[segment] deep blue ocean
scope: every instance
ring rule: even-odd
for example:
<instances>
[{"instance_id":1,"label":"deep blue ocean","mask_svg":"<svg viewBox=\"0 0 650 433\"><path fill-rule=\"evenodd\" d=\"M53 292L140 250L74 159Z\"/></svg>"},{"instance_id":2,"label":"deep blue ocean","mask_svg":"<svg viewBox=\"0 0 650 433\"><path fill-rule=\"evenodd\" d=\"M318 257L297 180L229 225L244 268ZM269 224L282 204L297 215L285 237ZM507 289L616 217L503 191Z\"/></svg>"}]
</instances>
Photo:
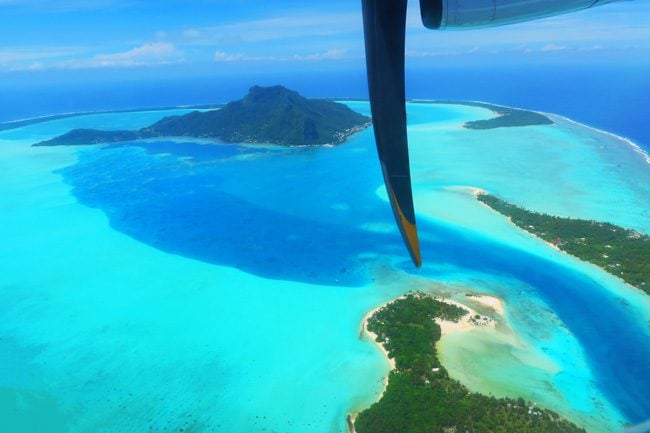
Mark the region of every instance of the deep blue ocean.
<instances>
[{"instance_id":1,"label":"deep blue ocean","mask_svg":"<svg viewBox=\"0 0 650 433\"><path fill-rule=\"evenodd\" d=\"M554 113L631 139L645 149L650 149L650 131L647 120L647 108L650 104L650 66L646 64L588 64L584 65L544 64L500 65L496 62L490 66L439 66L439 62L431 62L431 69L407 68L407 97L417 99L478 100ZM153 71L134 78L122 78L120 71L105 72L79 76L65 75L60 72L8 74L0 85L0 122L57 113L217 103L227 102L242 97L252 85L282 84L310 97L368 99L364 69L351 71L330 71L319 73L285 73L265 74L255 71L242 75L226 75L216 72L214 76L184 76L177 73L162 74Z\"/></svg>"}]
</instances>

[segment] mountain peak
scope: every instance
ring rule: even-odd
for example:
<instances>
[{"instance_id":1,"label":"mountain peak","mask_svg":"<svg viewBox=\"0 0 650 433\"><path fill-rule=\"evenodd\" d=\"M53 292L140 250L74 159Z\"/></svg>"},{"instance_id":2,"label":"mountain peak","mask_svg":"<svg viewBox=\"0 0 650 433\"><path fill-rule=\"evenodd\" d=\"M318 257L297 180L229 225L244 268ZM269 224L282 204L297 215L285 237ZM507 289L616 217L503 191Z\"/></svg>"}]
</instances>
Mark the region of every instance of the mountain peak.
<instances>
[{"instance_id":1,"label":"mountain peak","mask_svg":"<svg viewBox=\"0 0 650 433\"><path fill-rule=\"evenodd\" d=\"M294 98L307 99L298 94L298 92L290 90L283 86L279 85L264 87L255 85L251 87L248 94L243 99L244 102L251 102L255 103L260 102L286 101Z\"/></svg>"},{"instance_id":2,"label":"mountain peak","mask_svg":"<svg viewBox=\"0 0 650 433\"><path fill-rule=\"evenodd\" d=\"M252 86L245 98L229 103L221 109L201 112L197 111L183 115L167 117L154 124L136 131L114 131L74 130L53 139L38 143L38 145L97 144L157 137L185 137L214 138L225 142L238 143L267 143L285 145L309 145L338 144L344 142L349 135L370 125L370 118L354 111L345 105L328 100L308 99L296 92L280 85L270 87Z\"/></svg>"}]
</instances>

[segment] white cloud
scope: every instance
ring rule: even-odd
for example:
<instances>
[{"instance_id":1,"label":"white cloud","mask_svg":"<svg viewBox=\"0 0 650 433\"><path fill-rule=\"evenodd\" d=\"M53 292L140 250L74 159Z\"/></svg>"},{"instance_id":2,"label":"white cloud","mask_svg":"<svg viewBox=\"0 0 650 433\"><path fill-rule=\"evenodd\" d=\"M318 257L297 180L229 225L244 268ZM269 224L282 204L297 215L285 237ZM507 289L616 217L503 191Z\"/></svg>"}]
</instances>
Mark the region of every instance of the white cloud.
<instances>
[{"instance_id":1,"label":"white cloud","mask_svg":"<svg viewBox=\"0 0 650 433\"><path fill-rule=\"evenodd\" d=\"M302 61L300 62L311 61L340 60L346 58L346 50L340 49L331 49L321 53L304 54L295 54L292 56L257 56L240 53L229 53L222 51L215 52L213 57L215 62L236 62L259 61L276 61L280 62L295 61Z\"/></svg>"},{"instance_id":2,"label":"white cloud","mask_svg":"<svg viewBox=\"0 0 650 433\"><path fill-rule=\"evenodd\" d=\"M99 68L150 66L182 62L182 52L178 51L174 45L169 43L158 42L156 43L147 43L127 51L107 54L98 54L88 59L80 59L60 63L54 67L68 69Z\"/></svg>"},{"instance_id":3,"label":"white cloud","mask_svg":"<svg viewBox=\"0 0 650 433\"><path fill-rule=\"evenodd\" d=\"M551 43L552 44L547 44L543 46L540 50L540 51L544 52L561 51L567 49L567 47L566 46L553 44Z\"/></svg>"},{"instance_id":4,"label":"white cloud","mask_svg":"<svg viewBox=\"0 0 650 433\"><path fill-rule=\"evenodd\" d=\"M462 31L433 31L423 28L416 9L409 14L407 41L408 50L413 52L446 51L464 51L477 45L481 45L481 52L505 52L512 51L513 43L525 45L519 52L537 53L568 52L579 50L598 45L606 49L623 49L626 43L632 44L636 42L650 40L650 9L640 8L638 13L632 15L630 11L635 10L624 2L620 2L579 12L506 26Z\"/></svg>"},{"instance_id":5,"label":"white cloud","mask_svg":"<svg viewBox=\"0 0 650 433\"><path fill-rule=\"evenodd\" d=\"M353 35L361 44L362 30L361 13L324 13L320 12L312 14L297 13L292 15L256 20L250 20L227 23L217 26L185 29L181 35L186 39L186 43L197 45L231 44L252 43L257 44L263 42L311 38L330 38L345 35Z\"/></svg>"},{"instance_id":6,"label":"white cloud","mask_svg":"<svg viewBox=\"0 0 650 433\"><path fill-rule=\"evenodd\" d=\"M88 50L88 47L57 47L35 48L13 47L8 47L0 50L0 70L11 71L46 69L48 64L52 63L71 56L79 55Z\"/></svg>"},{"instance_id":7,"label":"white cloud","mask_svg":"<svg viewBox=\"0 0 650 433\"><path fill-rule=\"evenodd\" d=\"M28 65L26 69L32 71L40 70L44 69L44 65L40 62L33 62L32 64Z\"/></svg>"},{"instance_id":8,"label":"white cloud","mask_svg":"<svg viewBox=\"0 0 650 433\"><path fill-rule=\"evenodd\" d=\"M443 57L456 56L466 54L472 54L477 53L481 50L477 47L473 47L468 50L443 50L429 51L411 50L407 50L405 53L406 57L415 58L438 57Z\"/></svg>"},{"instance_id":9,"label":"white cloud","mask_svg":"<svg viewBox=\"0 0 650 433\"><path fill-rule=\"evenodd\" d=\"M322 53L316 53L305 55L299 55L297 54L293 56L293 60L306 61L313 61L332 60L336 60L344 58L346 54L346 50L340 49L332 49Z\"/></svg>"},{"instance_id":10,"label":"white cloud","mask_svg":"<svg viewBox=\"0 0 650 433\"><path fill-rule=\"evenodd\" d=\"M127 51L110 54L99 54L94 57L95 60L102 62L117 64L124 63L157 61L161 59L167 59L171 57L177 57L180 53L178 52L173 44L160 42L158 43L151 43L145 44Z\"/></svg>"},{"instance_id":11,"label":"white cloud","mask_svg":"<svg viewBox=\"0 0 650 433\"><path fill-rule=\"evenodd\" d=\"M583 51L599 51L604 49L605 48L601 45L592 45L594 46L584 47L583 47L578 50ZM643 47L636 47L634 48L641 49L645 49L649 48L647 46L645 47L641 46Z\"/></svg>"},{"instance_id":12,"label":"white cloud","mask_svg":"<svg viewBox=\"0 0 650 433\"><path fill-rule=\"evenodd\" d=\"M281 39L299 38L311 36L327 36L351 32L360 33L362 21L359 14L316 14L312 15L299 15L241 22L223 26L215 30L224 35L236 35L243 40L250 41L265 41Z\"/></svg>"},{"instance_id":13,"label":"white cloud","mask_svg":"<svg viewBox=\"0 0 650 433\"><path fill-rule=\"evenodd\" d=\"M189 28L189 29L184 30L182 34L184 38L192 39L197 38L201 36L201 31L197 29L193 28Z\"/></svg>"},{"instance_id":14,"label":"white cloud","mask_svg":"<svg viewBox=\"0 0 650 433\"><path fill-rule=\"evenodd\" d=\"M0 52L0 65L7 69L16 71L23 70L68 69L82 69L151 66L183 62L183 54L173 44L158 42L144 44L126 51L113 53L97 54L91 57L70 59L61 59L77 52L64 50L39 52L29 51Z\"/></svg>"},{"instance_id":15,"label":"white cloud","mask_svg":"<svg viewBox=\"0 0 650 433\"><path fill-rule=\"evenodd\" d=\"M217 51L214 55L214 60L217 62L221 62L256 61L274 61L280 59L270 56L253 56L240 53L233 54L221 51Z\"/></svg>"}]
</instances>

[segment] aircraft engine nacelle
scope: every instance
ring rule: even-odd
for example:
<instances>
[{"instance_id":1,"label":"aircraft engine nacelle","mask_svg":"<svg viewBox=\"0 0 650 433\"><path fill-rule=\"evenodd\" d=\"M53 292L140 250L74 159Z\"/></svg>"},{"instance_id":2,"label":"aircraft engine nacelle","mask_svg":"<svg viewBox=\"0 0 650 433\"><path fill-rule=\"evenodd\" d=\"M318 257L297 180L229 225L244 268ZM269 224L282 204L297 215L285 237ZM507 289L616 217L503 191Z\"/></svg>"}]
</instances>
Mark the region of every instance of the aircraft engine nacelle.
<instances>
[{"instance_id":1,"label":"aircraft engine nacelle","mask_svg":"<svg viewBox=\"0 0 650 433\"><path fill-rule=\"evenodd\" d=\"M616 0L420 0L421 12L423 23L426 27L433 29L467 29L478 27L494 26L526 21L538 18L551 16L604 4Z\"/></svg>"}]
</instances>

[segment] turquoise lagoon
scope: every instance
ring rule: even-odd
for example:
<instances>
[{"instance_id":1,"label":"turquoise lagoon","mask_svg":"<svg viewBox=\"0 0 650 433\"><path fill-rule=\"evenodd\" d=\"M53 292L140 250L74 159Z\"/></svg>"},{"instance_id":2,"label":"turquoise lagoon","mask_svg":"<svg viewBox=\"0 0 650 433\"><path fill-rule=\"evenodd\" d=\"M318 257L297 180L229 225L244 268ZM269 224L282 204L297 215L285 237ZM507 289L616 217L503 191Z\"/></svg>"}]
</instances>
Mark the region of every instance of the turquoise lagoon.
<instances>
[{"instance_id":1,"label":"turquoise lagoon","mask_svg":"<svg viewBox=\"0 0 650 433\"><path fill-rule=\"evenodd\" d=\"M440 355L451 374L473 389L496 395L522 396L564 414L594 432L607 432L650 416L650 406L643 393L650 385L650 303L648 297L599 269L555 251L476 201L469 188L482 188L522 206L554 214L604 220L650 234L650 164L624 140L553 115L557 125L475 131L460 127L464 121L491 117L489 110L458 105L408 104L409 132L416 204L423 245L424 268L413 270L395 228L383 190L370 129L338 147L294 148L218 144L196 140L153 140L105 147L35 148L29 145L77 127L120 129L141 127L176 111L86 115L0 132L0 395L0 429L10 432L345 432L345 414L369 406L381 391L389 365L371 343L359 338L360 319L367 311L410 290L425 290L471 304L465 293L485 293L501 297L507 307L495 330L479 329L442 338ZM368 113L366 102L347 102L353 109Z\"/></svg>"}]
</instances>

